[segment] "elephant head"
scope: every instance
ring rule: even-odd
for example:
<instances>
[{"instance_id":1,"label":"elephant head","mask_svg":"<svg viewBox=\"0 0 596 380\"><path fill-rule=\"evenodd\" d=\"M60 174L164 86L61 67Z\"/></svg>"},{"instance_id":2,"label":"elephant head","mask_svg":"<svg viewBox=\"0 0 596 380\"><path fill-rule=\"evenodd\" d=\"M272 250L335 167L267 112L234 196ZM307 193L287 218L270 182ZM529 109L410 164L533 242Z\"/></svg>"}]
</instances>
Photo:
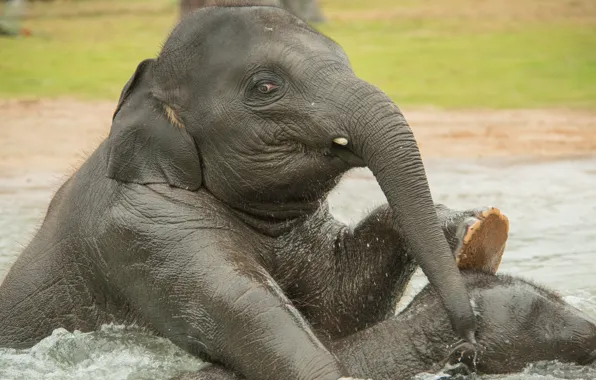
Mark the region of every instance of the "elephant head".
<instances>
[{"instance_id":1,"label":"elephant head","mask_svg":"<svg viewBox=\"0 0 596 380\"><path fill-rule=\"evenodd\" d=\"M556 360L563 362L587 365L596 361L596 321L592 318L563 300L557 293L544 287L520 278L506 275L497 275L467 270L463 274L478 320L477 346L473 347L466 343L461 344L450 329L444 316L436 317L436 311L440 306L434 290L428 287L422 290L401 314L396 317L373 328L377 332L365 334L359 333L337 344L344 347L351 342L358 342L358 352L368 359L367 353L377 352L380 357L384 357L377 344L370 337L386 336L390 330L393 335L393 347L381 349L397 352L405 350L399 342L408 341L425 353L420 362L413 361L407 365L405 360L395 360L397 368L412 375L421 371L438 371L447 363L453 365L464 364L464 368L483 374L513 373L521 371L530 363ZM392 367L383 362L385 370ZM392 347L386 341L386 347ZM373 368L375 363L368 363Z\"/></svg>"},{"instance_id":2,"label":"elephant head","mask_svg":"<svg viewBox=\"0 0 596 380\"><path fill-rule=\"evenodd\" d=\"M479 320L478 344L487 348L481 350L476 363L477 370L482 373L499 373L520 371L530 362L545 360L556 360L586 365L596 361L596 320L566 302L556 293L545 288L520 279L516 279L506 276L500 276L499 281L491 287L483 289L479 287L470 293L475 303L475 310L483 316ZM475 287L484 280L477 278Z\"/></svg>"},{"instance_id":3,"label":"elephant head","mask_svg":"<svg viewBox=\"0 0 596 380\"><path fill-rule=\"evenodd\" d=\"M235 6L203 8L189 16L172 31L157 58L143 61L122 93L108 141L108 176L119 181L142 184L163 183L192 191L202 188L254 222L285 223L313 212L348 169L367 165L374 174L395 214L395 227L407 237L412 254L441 296L455 330L469 341L474 341L475 321L465 287L438 222L424 168L414 136L400 109L380 90L356 76L344 51L338 45L286 11L274 7Z\"/></svg>"}]
</instances>

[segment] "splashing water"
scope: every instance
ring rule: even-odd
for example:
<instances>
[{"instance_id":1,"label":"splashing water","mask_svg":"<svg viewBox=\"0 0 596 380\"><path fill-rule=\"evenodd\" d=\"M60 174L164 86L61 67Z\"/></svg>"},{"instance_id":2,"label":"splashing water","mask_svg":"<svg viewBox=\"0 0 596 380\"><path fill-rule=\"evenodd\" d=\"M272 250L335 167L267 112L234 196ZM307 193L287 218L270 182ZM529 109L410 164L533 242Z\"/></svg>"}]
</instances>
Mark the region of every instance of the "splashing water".
<instances>
[{"instance_id":1,"label":"splashing water","mask_svg":"<svg viewBox=\"0 0 596 380\"><path fill-rule=\"evenodd\" d=\"M90 379L131 380L150 380L169 379L182 373L198 371L206 364L200 360L191 356L166 339L154 336L140 328L111 325L104 325L99 331L87 333L77 331L69 332L61 328L54 330L53 334L29 349L12 349L0 348L0 380L29 380L34 379L57 380L86 380ZM523 379L542 380L579 379L588 380L596 379L596 366L582 366L552 361L530 364L523 372L509 375L499 375L481 376L473 374L468 376L424 373L414 377L415 380L481 380L519 380Z\"/></svg>"},{"instance_id":2,"label":"splashing water","mask_svg":"<svg viewBox=\"0 0 596 380\"><path fill-rule=\"evenodd\" d=\"M143 380L166 379L186 371L197 371L205 364L198 359L191 356L166 339L151 335L139 328L113 325L104 325L99 331L87 333L77 331L71 332L61 328L54 330L53 334L29 349L0 349L0 379L9 380L17 380L46 379L51 380L102 379Z\"/></svg>"}]
</instances>

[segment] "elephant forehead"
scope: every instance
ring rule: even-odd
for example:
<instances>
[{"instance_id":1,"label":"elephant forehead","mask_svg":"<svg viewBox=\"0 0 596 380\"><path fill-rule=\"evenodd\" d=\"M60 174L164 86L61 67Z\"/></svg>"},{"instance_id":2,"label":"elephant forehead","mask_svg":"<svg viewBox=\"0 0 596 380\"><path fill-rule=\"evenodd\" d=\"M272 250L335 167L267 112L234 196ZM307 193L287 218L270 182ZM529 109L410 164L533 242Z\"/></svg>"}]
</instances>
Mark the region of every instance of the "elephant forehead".
<instances>
[{"instance_id":1,"label":"elephant forehead","mask_svg":"<svg viewBox=\"0 0 596 380\"><path fill-rule=\"evenodd\" d=\"M346 63L347 57L341 48L336 43L312 29L306 24L284 10L272 7L209 7L200 10L179 23L165 43L160 56L170 56L180 64L193 67L200 65L212 67L218 65L246 64L250 61L276 59L278 61L292 53L294 59L311 57L323 54L338 58ZM200 62L193 62L192 57L198 58Z\"/></svg>"}]
</instances>

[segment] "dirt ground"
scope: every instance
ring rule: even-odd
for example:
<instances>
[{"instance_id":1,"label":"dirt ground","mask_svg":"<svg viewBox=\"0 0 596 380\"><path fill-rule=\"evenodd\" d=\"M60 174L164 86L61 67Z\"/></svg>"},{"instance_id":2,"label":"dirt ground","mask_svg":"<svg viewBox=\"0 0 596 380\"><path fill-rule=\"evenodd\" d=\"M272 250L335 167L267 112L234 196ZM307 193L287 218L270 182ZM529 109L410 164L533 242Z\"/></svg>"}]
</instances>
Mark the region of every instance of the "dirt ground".
<instances>
[{"instance_id":1,"label":"dirt ground","mask_svg":"<svg viewBox=\"0 0 596 380\"><path fill-rule=\"evenodd\" d=\"M404 112L417 138L424 158L435 157L456 157L460 158L528 156L539 158L552 158L596 154L596 112L561 110L472 111L442 111L430 109L405 109ZM115 103L105 101L86 102L67 99L53 100L20 101L8 100L0 101L0 175L7 175L48 170L65 173L74 171L108 134Z\"/></svg>"}]
</instances>

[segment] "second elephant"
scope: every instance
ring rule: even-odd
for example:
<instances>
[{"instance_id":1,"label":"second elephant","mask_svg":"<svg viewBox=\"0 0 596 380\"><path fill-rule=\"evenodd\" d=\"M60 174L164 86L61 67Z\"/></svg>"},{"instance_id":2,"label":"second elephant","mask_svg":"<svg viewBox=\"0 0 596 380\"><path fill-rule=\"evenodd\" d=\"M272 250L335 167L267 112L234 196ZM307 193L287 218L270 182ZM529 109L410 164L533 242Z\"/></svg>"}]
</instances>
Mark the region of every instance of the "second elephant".
<instances>
[{"instance_id":1,"label":"second elephant","mask_svg":"<svg viewBox=\"0 0 596 380\"><path fill-rule=\"evenodd\" d=\"M497 275L467 270L463 275L479 321L478 344L483 348L475 354L453 334L447 318L438 311L442 309L441 302L431 286L426 286L401 313L377 325L330 344L332 351L348 368L351 374L377 380L404 380L422 372L437 372L447 364L459 366L458 373L476 372L484 374L498 374L519 372L529 364L543 360L555 360L585 365L596 361L596 322L582 312L566 303L552 291L519 278L505 275ZM180 376L175 380L241 380L240 376L222 366L212 365L197 373L191 373Z\"/></svg>"}]
</instances>

